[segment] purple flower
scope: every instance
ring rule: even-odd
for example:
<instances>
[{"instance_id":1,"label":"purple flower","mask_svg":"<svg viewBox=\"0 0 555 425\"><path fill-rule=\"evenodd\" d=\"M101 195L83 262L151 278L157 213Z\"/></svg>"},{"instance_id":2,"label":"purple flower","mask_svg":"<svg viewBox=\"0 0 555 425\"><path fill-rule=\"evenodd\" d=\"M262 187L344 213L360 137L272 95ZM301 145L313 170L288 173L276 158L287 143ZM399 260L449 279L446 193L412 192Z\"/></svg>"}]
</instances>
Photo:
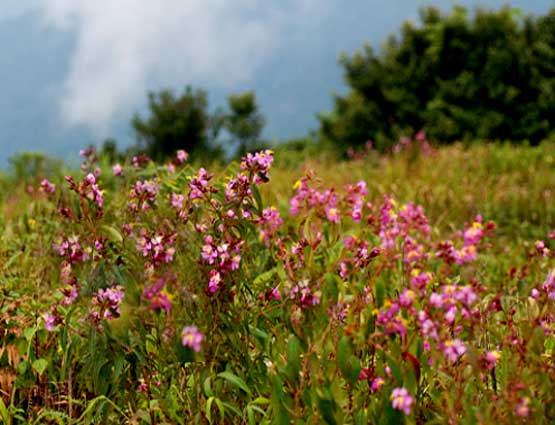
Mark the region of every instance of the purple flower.
<instances>
[{"instance_id":1,"label":"purple flower","mask_svg":"<svg viewBox=\"0 0 555 425\"><path fill-rule=\"evenodd\" d=\"M444 343L443 353L451 363L455 363L466 351L466 347L462 341L458 339L453 340L449 340Z\"/></svg>"},{"instance_id":2,"label":"purple flower","mask_svg":"<svg viewBox=\"0 0 555 425\"><path fill-rule=\"evenodd\" d=\"M372 392L376 392L380 390L383 386L385 383L385 379L381 377L378 376L372 381L371 386L371 390Z\"/></svg>"},{"instance_id":3,"label":"purple flower","mask_svg":"<svg viewBox=\"0 0 555 425\"><path fill-rule=\"evenodd\" d=\"M184 195L172 193L171 198L171 203L173 207L179 210L183 208Z\"/></svg>"},{"instance_id":4,"label":"purple flower","mask_svg":"<svg viewBox=\"0 0 555 425\"><path fill-rule=\"evenodd\" d=\"M516 410L516 414L521 417L527 417L529 414L530 410L529 405L530 399L527 397L521 397L517 405Z\"/></svg>"},{"instance_id":5,"label":"purple flower","mask_svg":"<svg viewBox=\"0 0 555 425\"><path fill-rule=\"evenodd\" d=\"M56 316L50 313L46 313L43 317L45 322L45 327L48 331L52 332L56 323Z\"/></svg>"},{"instance_id":6,"label":"purple flower","mask_svg":"<svg viewBox=\"0 0 555 425\"><path fill-rule=\"evenodd\" d=\"M219 288L219 286L222 281L220 273L215 270L211 270L210 273L210 278L208 288L209 286L209 292L212 294L216 292Z\"/></svg>"},{"instance_id":7,"label":"purple flower","mask_svg":"<svg viewBox=\"0 0 555 425\"><path fill-rule=\"evenodd\" d=\"M96 179L94 175L91 173L89 173L86 177L85 179L86 183L90 185L94 185L96 183Z\"/></svg>"},{"instance_id":8,"label":"purple flower","mask_svg":"<svg viewBox=\"0 0 555 425\"><path fill-rule=\"evenodd\" d=\"M188 153L184 150L178 150L177 153L177 159L180 164L184 163L188 158Z\"/></svg>"},{"instance_id":9,"label":"purple flower","mask_svg":"<svg viewBox=\"0 0 555 425\"><path fill-rule=\"evenodd\" d=\"M201 344L205 336L200 332L196 326L185 326L182 331L182 345L191 348L196 352L199 352L201 348Z\"/></svg>"},{"instance_id":10,"label":"purple flower","mask_svg":"<svg viewBox=\"0 0 555 425\"><path fill-rule=\"evenodd\" d=\"M49 193L54 193L55 191L55 185L46 179L42 180L42 181L40 185L40 189L42 192Z\"/></svg>"},{"instance_id":11,"label":"purple flower","mask_svg":"<svg viewBox=\"0 0 555 425\"><path fill-rule=\"evenodd\" d=\"M118 163L117 163L112 166L113 175L115 176L119 176L123 175L123 171L122 166Z\"/></svg>"},{"instance_id":12,"label":"purple flower","mask_svg":"<svg viewBox=\"0 0 555 425\"><path fill-rule=\"evenodd\" d=\"M485 357L485 361L486 359L488 369L493 369L495 366L497 362L501 357L501 352L498 350L491 350L486 352Z\"/></svg>"},{"instance_id":13,"label":"purple flower","mask_svg":"<svg viewBox=\"0 0 555 425\"><path fill-rule=\"evenodd\" d=\"M414 401L413 397L411 396L405 388L395 388L392 392L390 399L391 399L393 408L403 411L408 416L411 412L411 407Z\"/></svg>"}]
</instances>

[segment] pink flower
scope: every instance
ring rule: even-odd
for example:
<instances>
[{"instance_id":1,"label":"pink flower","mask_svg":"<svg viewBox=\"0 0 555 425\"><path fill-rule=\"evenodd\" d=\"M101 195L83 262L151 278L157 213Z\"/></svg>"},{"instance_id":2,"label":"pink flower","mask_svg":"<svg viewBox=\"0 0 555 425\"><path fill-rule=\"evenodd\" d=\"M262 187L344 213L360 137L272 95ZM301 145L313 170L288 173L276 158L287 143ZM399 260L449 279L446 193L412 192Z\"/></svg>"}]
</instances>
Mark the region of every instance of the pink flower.
<instances>
[{"instance_id":1,"label":"pink flower","mask_svg":"<svg viewBox=\"0 0 555 425\"><path fill-rule=\"evenodd\" d=\"M209 286L209 292L212 294L216 292L219 288L219 286L222 281L222 279L220 273L215 270L211 270L210 273L210 278L208 288Z\"/></svg>"},{"instance_id":2,"label":"pink flower","mask_svg":"<svg viewBox=\"0 0 555 425\"><path fill-rule=\"evenodd\" d=\"M529 405L530 399L527 397L521 397L517 405L516 410L516 414L521 417L527 417L529 414L530 408L529 410Z\"/></svg>"},{"instance_id":3,"label":"pink flower","mask_svg":"<svg viewBox=\"0 0 555 425\"><path fill-rule=\"evenodd\" d=\"M340 215L338 209L334 207L326 207L325 211L327 219L331 222L339 223L340 219Z\"/></svg>"},{"instance_id":4,"label":"pink flower","mask_svg":"<svg viewBox=\"0 0 555 425\"><path fill-rule=\"evenodd\" d=\"M466 347L462 341L458 339L453 340L449 340L444 343L443 353L451 363L455 363L466 351Z\"/></svg>"},{"instance_id":5,"label":"pink flower","mask_svg":"<svg viewBox=\"0 0 555 425\"><path fill-rule=\"evenodd\" d=\"M254 154L248 153L246 157L242 158L241 167L242 171L248 171L254 175L254 182L258 184L269 181L269 170L273 162L273 151L269 150L264 150Z\"/></svg>"},{"instance_id":6,"label":"pink flower","mask_svg":"<svg viewBox=\"0 0 555 425\"><path fill-rule=\"evenodd\" d=\"M55 185L46 179L43 179L40 185L40 190L45 193L54 193L55 191Z\"/></svg>"},{"instance_id":7,"label":"pink flower","mask_svg":"<svg viewBox=\"0 0 555 425\"><path fill-rule=\"evenodd\" d=\"M416 296L415 292L413 290L405 288L402 294L400 295L399 300L400 305L404 307L410 307L413 303Z\"/></svg>"},{"instance_id":8,"label":"pink flower","mask_svg":"<svg viewBox=\"0 0 555 425\"><path fill-rule=\"evenodd\" d=\"M45 322L45 327L48 331L52 332L56 323L57 319L56 316L50 313L46 313L43 317Z\"/></svg>"},{"instance_id":9,"label":"pink flower","mask_svg":"<svg viewBox=\"0 0 555 425\"><path fill-rule=\"evenodd\" d=\"M191 348L196 352L200 352L202 342L205 336L200 332L196 326L185 326L182 331L182 345Z\"/></svg>"},{"instance_id":10,"label":"pink flower","mask_svg":"<svg viewBox=\"0 0 555 425\"><path fill-rule=\"evenodd\" d=\"M123 170L122 166L118 163L117 163L112 166L113 175L116 176L122 176L123 174Z\"/></svg>"},{"instance_id":11,"label":"pink flower","mask_svg":"<svg viewBox=\"0 0 555 425\"><path fill-rule=\"evenodd\" d=\"M96 179L94 175L91 173L89 173L85 178L85 182L90 185L94 185L96 183Z\"/></svg>"},{"instance_id":12,"label":"pink flower","mask_svg":"<svg viewBox=\"0 0 555 425\"><path fill-rule=\"evenodd\" d=\"M275 288L272 288L269 295L269 299L272 300L272 299L278 301L281 299L281 296L277 287L273 287Z\"/></svg>"},{"instance_id":13,"label":"pink flower","mask_svg":"<svg viewBox=\"0 0 555 425\"><path fill-rule=\"evenodd\" d=\"M487 351L485 355L485 359L487 363L488 369L493 369L495 366L497 362L501 357L501 352L498 350L490 350L492 351Z\"/></svg>"},{"instance_id":14,"label":"pink flower","mask_svg":"<svg viewBox=\"0 0 555 425\"><path fill-rule=\"evenodd\" d=\"M179 195L174 193L172 193L171 198L171 203L174 208L178 209L182 209L183 207L184 196L180 194Z\"/></svg>"},{"instance_id":15,"label":"pink flower","mask_svg":"<svg viewBox=\"0 0 555 425\"><path fill-rule=\"evenodd\" d=\"M535 246L537 253L543 256L547 256L548 255L550 251L546 246L544 242L544 241L539 240L535 242Z\"/></svg>"},{"instance_id":16,"label":"pink flower","mask_svg":"<svg viewBox=\"0 0 555 425\"><path fill-rule=\"evenodd\" d=\"M376 392L380 390L383 387L385 383L385 379L381 377L378 376L372 381L371 386L371 390L372 392Z\"/></svg>"},{"instance_id":17,"label":"pink flower","mask_svg":"<svg viewBox=\"0 0 555 425\"><path fill-rule=\"evenodd\" d=\"M408 416L411 412L411 407L414 402L413 398L408 392L405 388L395 388L392 392L390 399L391 399L393 408L403 411Z\"/></svg>"},{"instance_id":18,"label":"pink flower","mask_svg":"<svg viewBox=\"0 0 555 425\"><path fill-rule=\"evenodd\" d=\"M184 150L178 150L177 153L177 159L180 164L184 163L188 158L188 153Z\"/></svg>"},{"instance_id":19,"label":"pink flower","mask_svg":"<svg viewBox=\"0 0 555 425\"><path fill-rule=\"evenodd\" d=\"M98 325L101 318L108 320L119 317L120 313L120 305L124 296L124 288L118 285L116 286L104 289L100 289L93 295L92 306L89 312L89 317Z\"/></svg>"},{"instance_id":20,"label":"pink flower","mask_svg":"<svg viewBox=\"0 0 555 425\"><path fill-rule=\"evenodd\" d=\"M167 293L164 288L165 282L163 278L158 278L153 284L149 286L145 285L145 288L143 292L143 297L149 301L151 310L165 310L166 314L170 312L172 305Z\"/></svg>"},{"instance_id":21,"label":"pink flower","mask_svg":"<svg viewBox=\"0 0 555 425\"><path fill-rule=\"evenodd\" d=\"M313 291L309 286L309 281L305 280L301 281L292 288L290 294L290 299L294 300L296 299L303 308L320 304L320 299L321 293L319 290Z\"/></svg>"}]
</instances>

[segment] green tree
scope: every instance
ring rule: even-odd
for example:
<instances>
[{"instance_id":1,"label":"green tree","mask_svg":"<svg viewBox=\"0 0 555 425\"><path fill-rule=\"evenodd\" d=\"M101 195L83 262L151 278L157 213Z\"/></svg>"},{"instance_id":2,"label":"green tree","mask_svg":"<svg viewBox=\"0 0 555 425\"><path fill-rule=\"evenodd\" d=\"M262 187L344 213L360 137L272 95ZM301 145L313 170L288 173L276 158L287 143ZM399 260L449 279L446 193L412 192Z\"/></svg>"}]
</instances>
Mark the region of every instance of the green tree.
<instances>
[{"instance_id":1,"label":"green tree","mask_svg":"<svg viewBox=\"0 0 555 425\"><path fill-rule=\"evenodd\" d=\"M403 133L413 133L422 129L435 140L446 143L463 139L497 139L528 140L535 144L547 137L552 129L554 106L555 10L540 18L522 18L513 10L506 7L496 11L477 10L472 20L465 8L457 7L449 14L444 16L434 7L420 11L421 25L404 23L399 37L391 36L378 55L369 44L352 56L342 55L341 62L345 70L345 80L352 90L345 96L335 96L335 109L331 113L320 116L322 137L342 147L361 145L371 138L382 148Z\"/></svg>"},{"instance_id":2,"label":"green tree","mask_svg":"<svg viewBox=\"0 0 555 425\"><path fill-rule=\"evenodd\" d=\"M260 136L266 121L263 116L259 113L255 95L252 91L228 96L229 113L225 119L225 127L231 135L237 146L238 155L244 155L248 150L253 148L260 143Z\"/></svg>"},{"instance_id":3,"label":"green tree","mask_svg":"<svg viewBox=\"0 0 555 425\"><path fill-rule=\"evenodd\" d=\"M131 122L136 134L139 148L152 158L158 161L173 155L179 149L184 149L192 155L206 154L210 149L209 140L211 124L207 106L208 106L206 93L202 90L194 90L189 85L182 95L177 98L171 90L163 90L158 93L149 93L149 117L145 119L136 114Z\"/></svg>"},{"instance_id":4,"label":"green tree","mask_svg":"<svg viewBox=\"0 0 555 425\"><path fill-rule=\"evenodd\" d=\"M101 147L99 152L99 156L105 158L109 163L113 163L118 161L122 161L124 156L118 149L116 140L112 138L107 138L103 143Z\"/></svg>"}]
</instances>

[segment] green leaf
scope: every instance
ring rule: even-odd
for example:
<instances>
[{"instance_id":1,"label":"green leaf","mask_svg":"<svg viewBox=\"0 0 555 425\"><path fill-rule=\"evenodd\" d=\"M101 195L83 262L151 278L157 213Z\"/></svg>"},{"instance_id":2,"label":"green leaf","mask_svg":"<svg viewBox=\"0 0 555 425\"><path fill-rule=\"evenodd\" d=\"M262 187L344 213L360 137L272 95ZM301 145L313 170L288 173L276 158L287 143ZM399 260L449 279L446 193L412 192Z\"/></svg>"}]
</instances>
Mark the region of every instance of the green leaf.
<instances>
[{"instance_id":1,"label":"green leaf","mask_svg":"<svg viewBox=\"0 0 555 425\"><path fill-rule=\"evenodd\" d=\"M45 359L38 359L34 361L33 360L32 367L39 375L42 375L48 365L48 361Z\"/></svg>"},{"instance_id":2,"label":"green leaf","mask_svg":"<svg viewBox=\"0 0 555 425\"><path fill-rule=\"evenodd\" d=\"M207 397L211 397L214 395L212 390L211 387L211 379L212 378L208 377L204 380L203 385L204 392Z\"/></svg>"},{"instance_id":3,"label":"green leaf","mask_svg":"<svg viewBox=\"0 0 555 425\"><path fill-rule=\"evenodd\" d=\"M263 209L263 205L262 198L259 191L257 187L253 185L251 187L254 198L256 202L256 206L259 213L260 214L262 213Z\"/></svg>"},{"instance_id":4,"label":"green leaf","mask_svg":"<svg viewBox=\"0 0 555 425\"><path fill-rule=\"evenodd\" d=\"M337 354L338 364L339 367L343 376L348 383L353 386L357 383L361 368L358 358L353 355L352 352L350 339L346 336L341 338L338 344Z\"/></svg>"},{"instance_id":5,"label":"green leaf","mask_svg":"<svg viewBox=\"0 0 555 425\"><path fill-rule=\"evenodd\" d=\"M220 419L223 421L225 418L225 409L224 405L220 399L216 398L214 399L219 410L220 415Z\"/></svg>"},{"instance_id":6,"label":"green leaf","mask_svg":"<svg viewBox=\"0 0 555 425\"><path fill-rule=\"evenodd\" d=\"M242 419L244 419L244 416L240 409L239 409L234 405L230 403L226 402L223 402L223 405L230 411L231 411L237 416Z\"/></svg>"},{"instance_id":7,"label":"green leaf","mask_svg":"<svg viewBox=\"0 0 555 425\"><path fill-rule=\"evenodd\" d=\"M9 270L12 265L17 258L22 255L22 251L18 251L12 256L11 256L9 260L5 263L3 267L5 270Z\"/></svg>"},{"instance_id":8,"label":"green leaf","mask_svg":"<svg viewBox=\"0 0 555 425\"><path fill-rule=\"evenodd\" d=\"M252 406L247 406L246 410L247 410L248 421L249 425L256 425L256 422L254 412L252 408Z\"/></svg>"},{"instance_id":9,"label":"green leaf","mask_svg":"<svg viewBox=\"0 0 555 425\"><path fill-rule=\"evenodd\" d=\"M212 404L215 399L216 398L212 396L210 397L209 397L206 403L205 412L207 418L210 424L211 422L212 424L212 415L211 410Z\"/></svg>"},{"instance_id":10,"label":"green leaf","mask_svg":"<svg viewBox=\"0 0 555 425\"><path fill-rule=\"evenodd\" d=\"M325 278L325 293L329 298L330 302L337 303L339 294L339 288L338 290L340 284L337 279L336 275L332 273L326 273Z\"/></svg>"},{"instance_id":11,"label":"green leaf","mask_svg":"<svg viewBox=\"0 0 555 425\"><path fill-rule=\"evenodd\" d=\"M33 338L36 332L37 328L36 326L32 326L25 329L23 333L24 336L27 341L31 341Z\"/></svg>"},{"instance_id":12,"label":"green leaf","mask_svg":"<svg viewBox=\"0 0 555 425\"><path fill-rule=\"evenodd\" d=\"M297 382L299 378L300 367L301 369L300 362L301 350L300 343L297 337L291 336L288 342L287 347L287 362L286 371L289 378L292 382Z\"/></svg>"},{"instance_id":13,"label":"green leaf","mask_svg":"<svg viewBox=\"0 0 555 425\"><path fill-rule=\"evenodd\" d=\"M18 373L21 375L25 374L29 367L29 362L27 361L23 361L19 363L17 367Z\"/></svg>"},{"instance_id":14,"label":"green leaf","mask_svg":"<svg viewBox=\"0 0 555 425\"><path fill-rule=\"evenodd\" d=\"M101 227L106 233L113 242L117 242L119 243L123 242L123 238L121 234L118 230L111 226L106 225L102 225Z\"/></svg>"},{"instance_id":15,"label":"green leaf","mask_svg":"<svg viewBox=\"0 0 555 425\"><path fill-rule=\"evenodd\" d=\"M254 285L258 285L265 282L269 281L276 272L276 268L272 268L272 269L258 275L253 281Z\"/></svg>"},{"instance_id":16,"label":"green leaf","mask_svg":"<svg viewBox=\"0 0 555 425\"><path fill-rule=\"evenodd\" d=\"M376 303L378 308L381 308L384 302L385 294L385 285L382 279L378 279L376 283L375 291L376 293Z\"/></svg>"},{"instance_id":17,"label":"green leaf","mask_svg":"<svg viewBox=\"0 0 555 425\"><path fill-rule=\"evenodd\" d=\"M107 403L111 405L122 417L126 419L125 423L126 422L130 421L130 418L125 415L121 408L116 405L113 401L102 395L91 400L85 410L78 419L79 423L84 423L83 419L88 416L94 411L95 407L99 404Z\"/></svg>"},{"instance_id":18,"label":"green leaf","mask_svg":"<svg viewBox=\"0 0 555 425\"><path fill-rule=\"evenodd\" d=\"M233 385L236 386L242 390L251 397L252 394L245 381L236 375L230 372L226 371L223 372L219 373L218 376L219 377L223 378Z\"/></svg>"},{"instance_id":19,"label":"green leaf","mask_svg":"<svg viewBox=\"0 0 555 425\"><path fill-rule=\"evenodd\" d=\"M0 418L2 419L2 423L6 425L12 424L11 423L11 418L7 408L4 402L2 397L0 397Z\"/></svg>"},{"instance_id":20,"label":"green leaf","mask_svg":"<svg viewBox=\"0 0 555 425\"><path fill-rule=\"evenodd\" d=\"M270 402L270 400L264 397L260 396L261 397L258 397L250 403L255 404L269 404Z\"/></svg>"},{"instance_id":21,"label":"green leaf","mask_svg":"<svg viewBox=\"0 0 555 425\"><path fill-rule=\"evenodd\" d=\"M389 366L391 370L394 379L397 386L403 386L404 382L404 376L400 367L396 360L392 357L391 356L387 356L387 363Z\"/></svg>"},{"instance_id":22,"label":"green leaf","mask_svg":"<svg viewBox=\"0 0 555 425\"><path fill-rule=\"evenodd\" d=\"M335 413L337 406L328 387L323 390L317 389L318 406L323 418L327 424L332 425L336 425L337 421L335 417Z\"/></svg>"}]
</instances>

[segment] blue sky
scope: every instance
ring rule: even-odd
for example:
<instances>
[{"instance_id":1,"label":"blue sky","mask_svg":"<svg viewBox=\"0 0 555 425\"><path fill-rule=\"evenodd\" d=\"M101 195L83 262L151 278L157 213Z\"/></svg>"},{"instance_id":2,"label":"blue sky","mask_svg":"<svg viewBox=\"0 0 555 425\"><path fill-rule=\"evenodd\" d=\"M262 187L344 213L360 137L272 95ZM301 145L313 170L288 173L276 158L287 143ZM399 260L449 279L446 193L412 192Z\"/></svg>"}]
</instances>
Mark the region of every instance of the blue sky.
<instances>
[{"instance_id":1,"label":"blue sky","mask_svg":"<svg viewBox=\"0 0 555 425\"><path fill-rule=\"evenodd\" d=\"M342 70L337 63L340 52L352 52L368 41L376 48L407 19L417 21L418 8L433 4L448 12L454 4L497 8L507 3L528 13L545 13L555 4L553 0L488 1L352 0L283 0L277 1L237 0L160 0L153 2L138 0L3 0L0 12L0 50L4 59L0 74L0 163L18 151L40 150L65 158L73 158L81 147L114 136L122 146L134 142L129 123L134 112L144 111L147 91L168 87L179 91L188 84L208 90L211 108L225 105L227 94L247 90L255 90L263 113L267 119L265 137L275 140L302 136L317 127L316 113L332 108L332 92L343 92Z\"/></svg>"}]
</instances>

